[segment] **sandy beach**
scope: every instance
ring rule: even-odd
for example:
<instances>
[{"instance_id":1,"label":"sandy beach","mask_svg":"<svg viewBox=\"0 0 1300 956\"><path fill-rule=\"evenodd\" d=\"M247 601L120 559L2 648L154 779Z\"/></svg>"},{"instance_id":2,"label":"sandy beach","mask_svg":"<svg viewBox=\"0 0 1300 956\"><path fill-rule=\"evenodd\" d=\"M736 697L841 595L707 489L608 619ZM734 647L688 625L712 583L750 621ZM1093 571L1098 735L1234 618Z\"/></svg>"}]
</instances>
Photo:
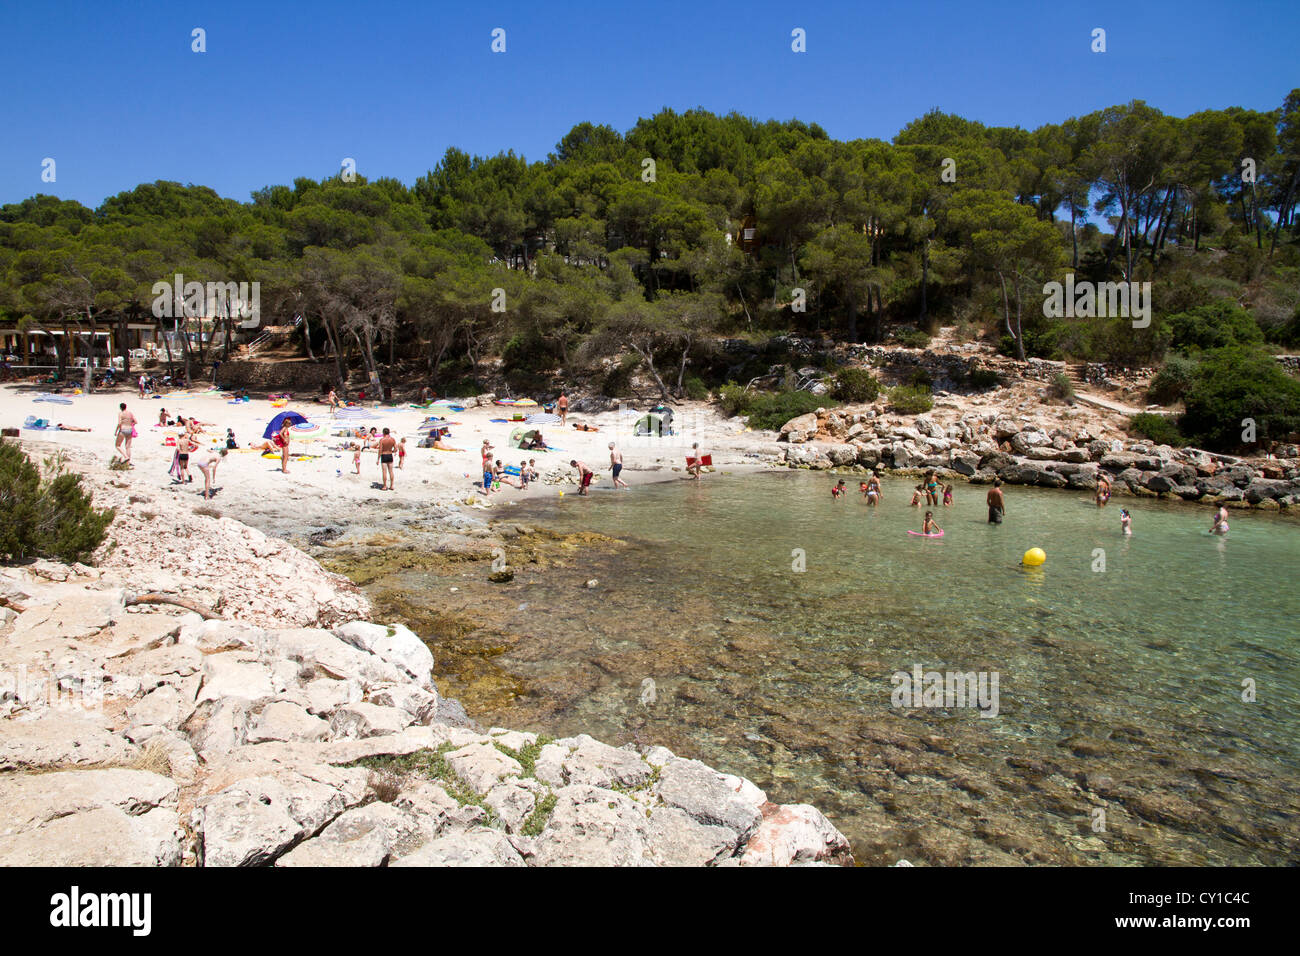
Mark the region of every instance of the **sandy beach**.
<instances>
[{"instance_id":1,"label":"sandy beach","mask_svg":"<svg viewBox=\"0 0 1300 956\"><path fill-rule=\"evenodd\" d=\"M512 409L494 404L467 404L464 411L383 406L366 408L364 419L332 418L327 405L295 400L278 409L265 398L232 404L226 392L196 389L140 400L135 391L123 388L69 396L71 405L36 400L38 392L30 387L0 388L0 425L18 428L29 415L87 431L21 429L21 439L47 455L51 447L68 451L80 470L106 469L114 457L113 434L119 403L124 401L139 423L132 450L132 469L112 473L134 491L171 493L192 507L206 504L269 532L295 533L309 527L347 521L355 508L414 509L430 506L471 508L487 517L514 502L577 493L576 471L568 462L576 458L596 471L592 494L616 493L610 475L608 442L615 441L624 454L623 479L631 485L686 478L685 459L695 441L713 458L715 468L752 468L758 464L755 449L774 437L750 431L739 421L723 419L704 402L678 407L673 437L649 438L632 434L637 415L616 409L596 414L570 414L568 426L540 426L551 451L524 452L509 446L509 435L522 423L509 421ZM216 493L210 503L202 499L203 475L192 468L193 482L181 486L168 475L174 448L164 443L179 430L156 424L163 407L169 416L198 417L213 448L223 447L227 428L233 429L238 446L217 469ZM354 472L353 451L340 449L349 440L334 433L362 427L390 428L395 437L406 440L406 466L396 471L396 491L381 491L378 457L374 450L363 451L360 476ZM480 479L479 448L486 438L507 467L535 457L540 479L526 491L508 486L486 497L474 483ZM281 411L297 411L320 429L293 439L289 474L281 474L279 458L264 457L246 446L260 442L268 422ZM453 452L417 447L422 436L417 427L430 415L442 415L453 423L447 443L464 451ZM596 432L572 429L573 421L595 426Z\"/></svg>"}]
</instances>

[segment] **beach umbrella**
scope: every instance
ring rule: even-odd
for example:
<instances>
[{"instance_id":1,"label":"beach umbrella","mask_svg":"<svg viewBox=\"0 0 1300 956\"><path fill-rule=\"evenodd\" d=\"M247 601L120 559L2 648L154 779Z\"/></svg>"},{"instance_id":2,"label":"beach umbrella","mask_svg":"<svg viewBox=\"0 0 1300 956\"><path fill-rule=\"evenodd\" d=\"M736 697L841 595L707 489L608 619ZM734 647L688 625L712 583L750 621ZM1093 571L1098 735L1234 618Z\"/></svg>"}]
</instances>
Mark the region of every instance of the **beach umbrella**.
<instances>
[{"instance_id":1,"label":"beach umbrella","mask_svg":"<svg viewBox=\"0 0 1300 956\"><path fill-rule=\"evenodd\" d=\"M286 420L291 424L295 425L307 422L307 418L297 412L289 411L278 413L269 423L264 432L264 439L270 439L281 430Z\"/></svg>"},{"instance_id":2,"label":"beach umbrella","mask_svg":"<svg viewBox=\"0 0 1300 956\"><path fill-rule=\"evenodd\" d=\"M514 403L516 407L536 407L538 402L525 398L516 400Z\"/></svg>"},{"instance_id":3,"label":"beach umbrella","mask_svg":"<svg viewBox=\"0 0 1300 956\"><path fill-rule=\"evenodd\" d=\"M336 419L351 420L373 420L379 417L366 408L357 407L355 408L341 408L336 411L333 417Z\"/></svg>"},{"instance_id":4,"label":"beach umbrella","mask_svg":"<svg viewBox=\"0 0 1300 956\"><path fill-rule=\"evenodd\" d=\"M531 425L554 424L562 422L561 416L549 413L536 413L525 418L525 424Z\"/></svg>"}]
</instances>

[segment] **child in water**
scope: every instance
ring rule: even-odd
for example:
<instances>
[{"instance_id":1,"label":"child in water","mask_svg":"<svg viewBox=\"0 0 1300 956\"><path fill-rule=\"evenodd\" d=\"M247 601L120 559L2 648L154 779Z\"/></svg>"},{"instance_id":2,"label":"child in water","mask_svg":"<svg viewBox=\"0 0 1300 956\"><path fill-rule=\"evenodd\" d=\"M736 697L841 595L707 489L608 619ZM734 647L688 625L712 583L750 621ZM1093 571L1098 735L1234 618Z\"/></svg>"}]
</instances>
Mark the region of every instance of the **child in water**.
<instances>
[{"instance_id":1,"label":"child in water","mask_svg":"<svg viewBox=\"0 0 1300 956\"><path fill-rule=\"evenodd\" d=\"M832 491L833 499L838 499L846 493L846 483L844 479L840 479L837 485L833 486Z\"/></svg>"},{"instance_id":2,"label":"child in water","mask_svg":"<svg viewBox=\"0 0 1300 956\"><path fill-rule=\"evenodd\" d=\"M923 485L918 484L915 489L910 506L913 507L920 507L924 492Z\"/></svg>"},{"instance_id":3,"label":"child in water","mask_svg":"<svg viewBox=\"0 0 1300 956\"><path fill-rule=\"evenodd\" d=\"M1125 508L1120 510L1122 535L1128 536L1132 534L1132 528L1131 517Z\"/></svg>"},{"instance_id":4,"label":"child in water","mask_svg":"<svg viewBox=\"0 0 1300 956\"><path fill-rule=\"evenodd\" d=\"M950 507L953 503L953 484L949 484L945 486L943 494L943 507Z\"/></svg>"},{"instance_id":5,"label":"child in water","mask_svg":"<svg viewBox=\"0 0 1300 956\"><path fill-rule=\"evenodd\" d=\"M865 499L868 493L868 486L866 481L861 481L859 487L860 492Z\"/></svg>"},{"instance_id":6,"label":"child in water","mask_svg":"<svg viewBox=\"0 0 1300 956\"><path fill-rule=\"evenodd\" d=\"M937 534L941 533L941 528L934 522L932 511L926 511L922 527L922 534L926 535Z\"/></svg>"}]
</instances>

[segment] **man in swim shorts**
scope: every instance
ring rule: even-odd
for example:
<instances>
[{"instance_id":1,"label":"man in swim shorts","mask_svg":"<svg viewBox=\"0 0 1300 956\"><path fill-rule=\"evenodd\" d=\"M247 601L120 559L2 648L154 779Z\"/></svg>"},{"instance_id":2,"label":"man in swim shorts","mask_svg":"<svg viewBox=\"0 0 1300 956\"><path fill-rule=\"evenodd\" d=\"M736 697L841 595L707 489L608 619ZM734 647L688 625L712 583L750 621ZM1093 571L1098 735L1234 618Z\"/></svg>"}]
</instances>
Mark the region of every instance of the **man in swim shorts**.
<instances>
[{"instance_id":1,"label":"man in swim shorts","mask_svg":"<svg viewBox=\"0 0 1300 956\"><path fill-rule=\"evenodd\" d=\"M995 479L992 487L987 494L988 514L988 523L1001 524L1005 510L1005 504L1001 486L1001 479Z\"/></svg>"},{"instance_id":2,"label":"man in swim shorts","mask_svg":"<svg viewBox=\"0 0 1300 956\"><path fill-rule=\"evenodd\" d=\"M579 495L584 496L588 495L588 489L594 476L594 472L590 469L584 463L577 460L571 460L571 466L575 467L579 472L580 478L580 486Z\"/></svg>"},{"instance_id":3,"label":"man in swim shorts","mask_svg":"<svg viewBox=\"0 0 1300 956\"><path fill-rule=\"evenodd\" d=\"M381 490L395 490L395 482L393 464L394 458L397 448L397 443L390 433L390 428L384 427L376 448L379 462L381 469Z\"/></svg>"},{"instance_id":4,"label":"man in swim shorts","mask_svg":"<svg viewBox=\"0 0 1300 956\"><path fill-rule=\"evenodd\" d=\"M616 448L616 444L612 442L608 445L610 452L610 459L613 483L616 489L620 487L625 488L629 487L628 483L620 479L619 476L623 467L623 459L621 451Z\"/></svg>"},{"instance_id":5,"label":"man in swim shorts","mask_svg":"<svg viewBox=\"0 0 1300 956\"><path fill-rule=\"evenodd\" d=\"M493 463L492 446L488 440L484 439L481 449L482 469L482 482L483 490L485 495L490 494L492 489L493 475Z\"/></svg>"}]
</instances>

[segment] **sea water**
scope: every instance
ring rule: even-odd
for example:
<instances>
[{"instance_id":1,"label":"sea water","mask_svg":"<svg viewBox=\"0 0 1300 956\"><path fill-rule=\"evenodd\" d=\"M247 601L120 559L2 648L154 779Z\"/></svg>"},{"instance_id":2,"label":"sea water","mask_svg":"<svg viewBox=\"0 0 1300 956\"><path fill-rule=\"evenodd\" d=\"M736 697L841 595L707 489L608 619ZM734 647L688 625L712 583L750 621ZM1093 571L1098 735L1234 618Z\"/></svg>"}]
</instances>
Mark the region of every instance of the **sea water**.
<instances>
[{"instance_id":1,"label":"sea water","mask_svg":"<svg viewBox=\"0 0 1300 956\"><path fill-rule=\"evenodd\" d=\"M1208 535L1213 509L1181 503L1119 498L1099 510L1083 492L1008 487L1005 523L988 525L983 486L958 485L953 507L929 506L946 535L940 539L916 538L925 508L908 507L914 483L889 478L881 506L868 508L851 476L848 497L833 501L827 475L794 473L743 477L717 475L529 506L512 514L560 531L599 531L627 542L614 553L583 553L523 589L523 609L505 612L501 624L519 637L492 660L528 689L515 700L469 708L482 721L564 735L582 732L613 742L655 743L755 780L776 801L816 804L851 839L860 862L879 863L1267 864L1300 863L1300 655L1296 648L1300 523L1277 515L1233 512L1227 537ZM953 676L995 686L996 708L952 696ZM1048 554L1041 568L1021 567L1021 556L1034 546ZM1120 535L1120 507L1133 513L1133 536ZM916 687L929 675L940 683L928 700Z\"/></svg>"}]
</instances>

